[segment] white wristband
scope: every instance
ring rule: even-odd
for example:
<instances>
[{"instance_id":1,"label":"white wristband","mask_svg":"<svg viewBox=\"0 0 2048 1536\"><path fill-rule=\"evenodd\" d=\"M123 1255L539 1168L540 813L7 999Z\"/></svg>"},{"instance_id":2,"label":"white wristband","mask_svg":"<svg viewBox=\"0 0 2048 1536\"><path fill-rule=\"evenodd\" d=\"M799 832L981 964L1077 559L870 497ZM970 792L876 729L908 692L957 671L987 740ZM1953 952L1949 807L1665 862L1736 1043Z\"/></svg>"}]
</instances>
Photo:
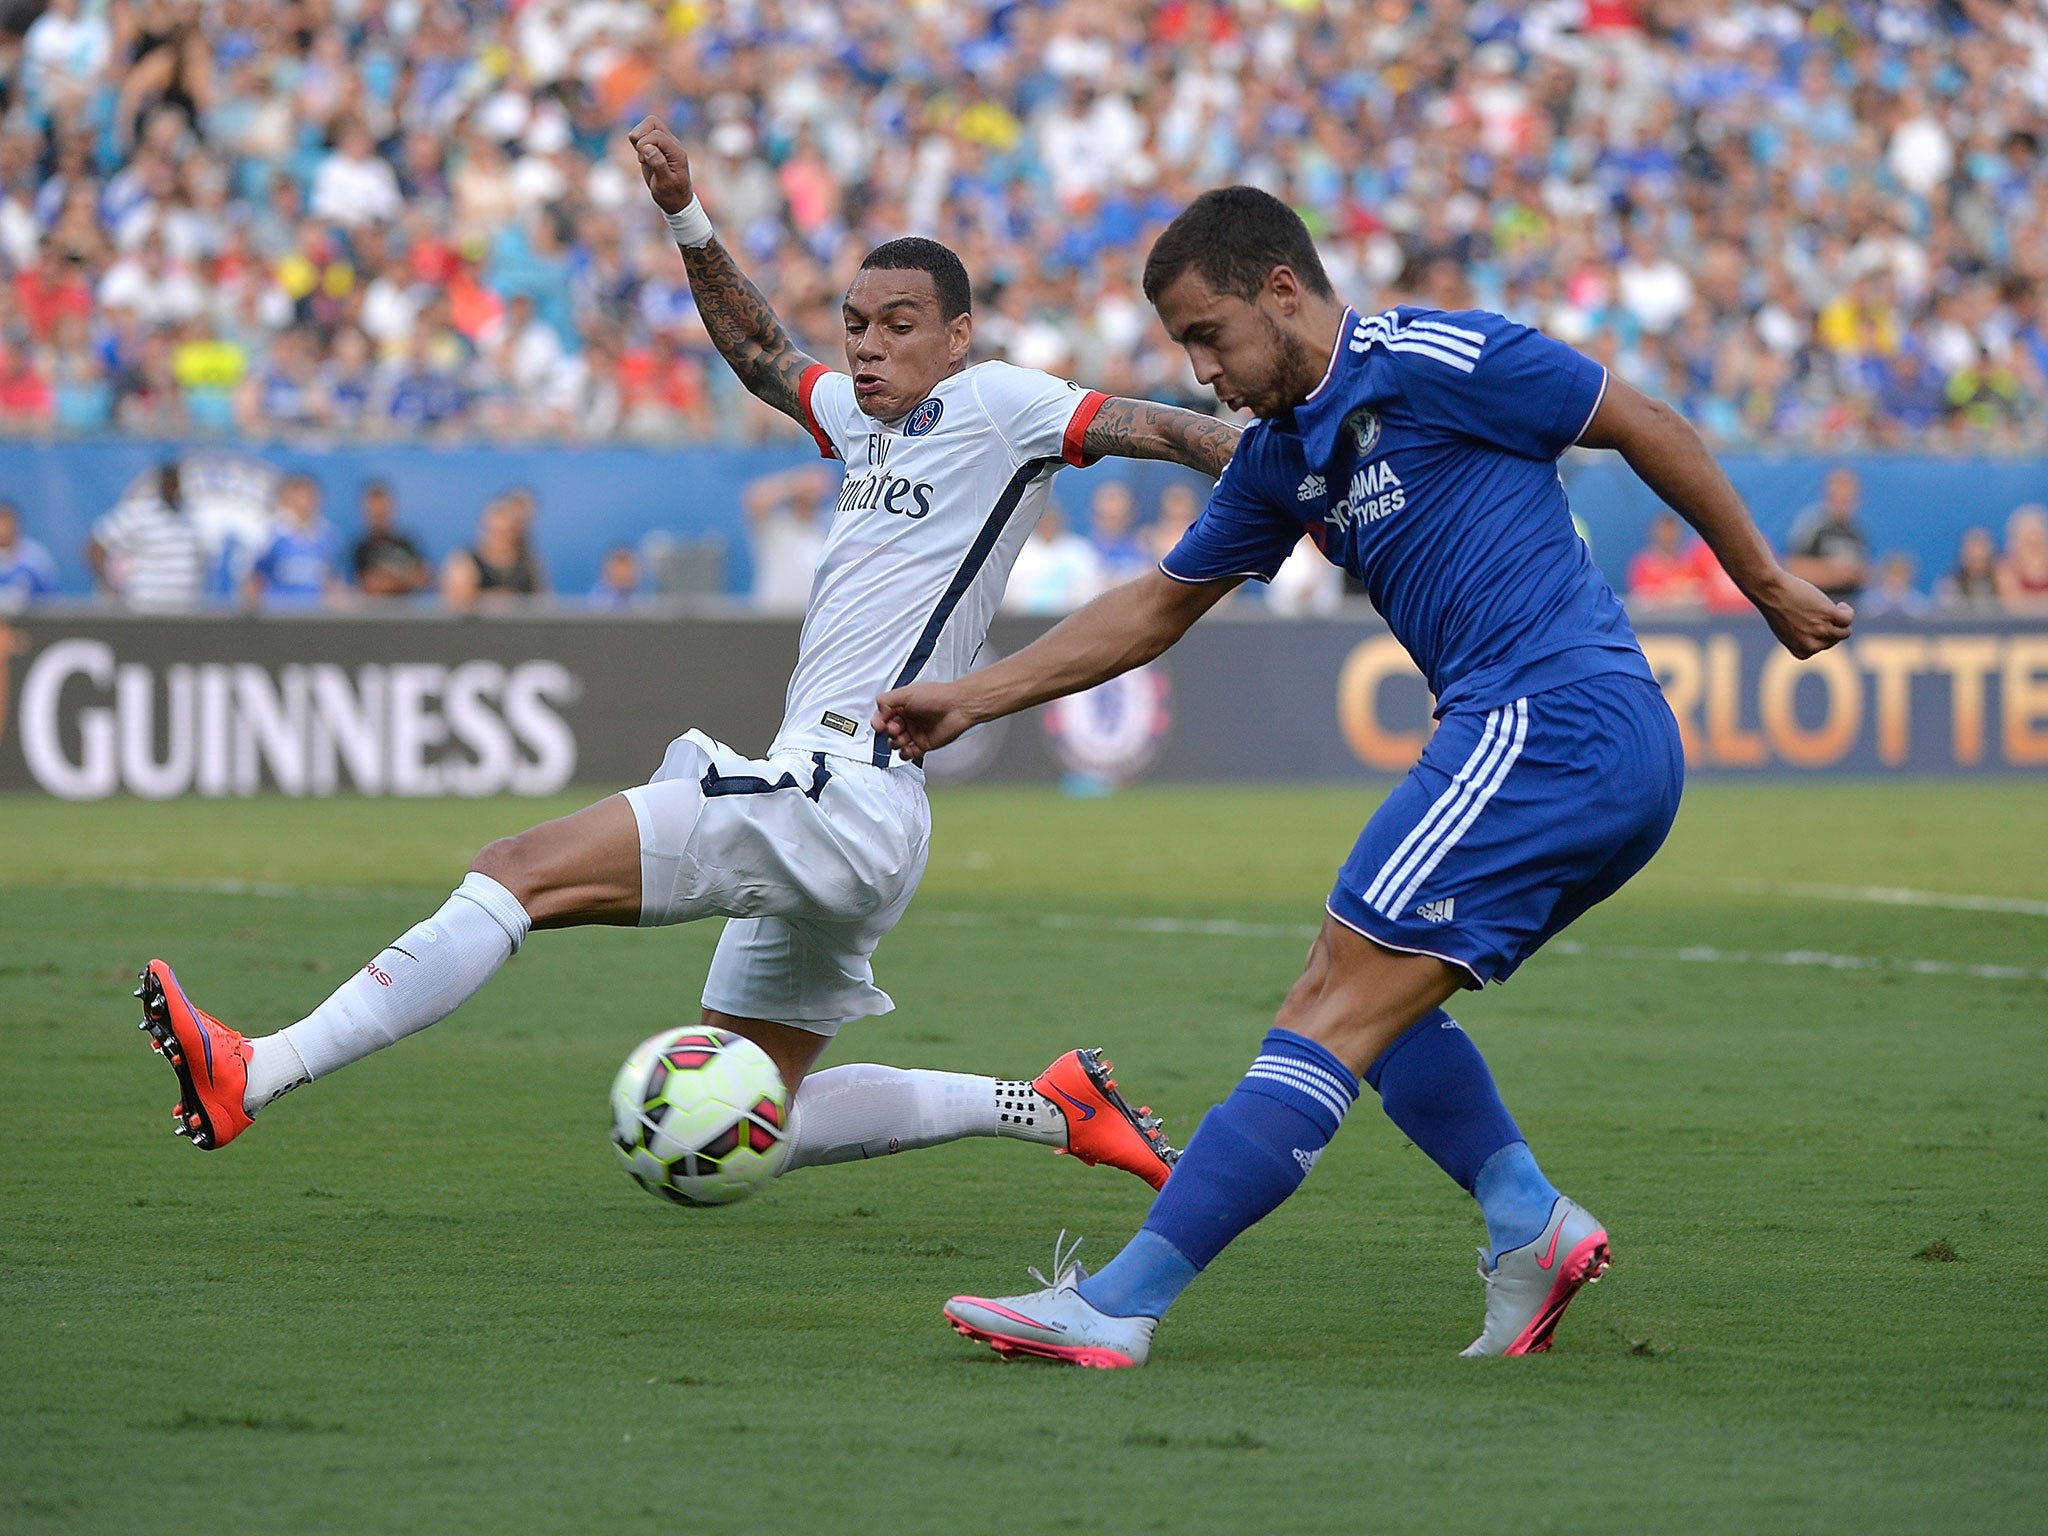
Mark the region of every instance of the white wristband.
<instances>
[{"instance_id":1,"label":"white wristband","mask_svg":"<svg viewBox=\"0 0 2048 1536\"><path fill-rule=\"evenodd\" d=\"M713 226L694 193L691 201L681 210L665 215L666 222L680 246L698 248L710 243L714 236Z\"/></svg>"}]
</instances>

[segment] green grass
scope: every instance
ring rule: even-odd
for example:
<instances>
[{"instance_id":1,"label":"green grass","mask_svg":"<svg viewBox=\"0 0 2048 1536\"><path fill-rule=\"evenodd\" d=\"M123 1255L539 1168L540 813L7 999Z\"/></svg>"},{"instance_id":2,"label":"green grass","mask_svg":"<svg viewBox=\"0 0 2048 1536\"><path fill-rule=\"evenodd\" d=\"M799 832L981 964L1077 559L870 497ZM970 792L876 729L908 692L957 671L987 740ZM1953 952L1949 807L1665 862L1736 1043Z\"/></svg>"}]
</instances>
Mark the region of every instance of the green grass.
<instances>
[{"instance_id":1,"label":"green grass","mask_svg":"<svg viewBox=\"0 0 2048 1536\"><path fill-rule=\"evenodd\" d=\"M1297 1198L1234 1247L1175 1312L1146 1371L1106 1374L1002 1362L944 1330L936 1306L953 1289L1019 1289L1064 1224L1103 1258L1143 1217L1142 1186L1017 1143L980 1142L791 1177L739 1208L684 1213L643 1196L613 1166L602 1129L608 1077L640 1036L693 1015L713 928L541 935L458 1019L280 1103L242 1144L203 1156L167 1135L171 1079L134 1030L133 971L153 951L170 955L202 1004L250 1027L289 1021L439 898L478 843L571 803L0 803L0 1531L1242 1532L2040 1530L2048 1504L2048 982L1667 957L1681 947L2048 967L2048 916L1818 900L1775 889L1814 881L2048 899L2048 794L2013 783L1698 787L1658 864L1510 984L1461 1005L1550 1173L1609 1223L1618 1261L1535 1362L1459 1361L1480 1317L1473 1208L1366 1103ZM1070 1044L1101 1041L1180 1137L1236 1080L1305 949L1301 938L1371 796L1322 792L1148 792L1088 803L1017 791L944 795L926 889L879 959L899 1012L850 1031L831 1057L1025 1074ZM1279 927L1273 937L1129 931L1127 917L1225 918Z\"/></svg>"}]
</instances>

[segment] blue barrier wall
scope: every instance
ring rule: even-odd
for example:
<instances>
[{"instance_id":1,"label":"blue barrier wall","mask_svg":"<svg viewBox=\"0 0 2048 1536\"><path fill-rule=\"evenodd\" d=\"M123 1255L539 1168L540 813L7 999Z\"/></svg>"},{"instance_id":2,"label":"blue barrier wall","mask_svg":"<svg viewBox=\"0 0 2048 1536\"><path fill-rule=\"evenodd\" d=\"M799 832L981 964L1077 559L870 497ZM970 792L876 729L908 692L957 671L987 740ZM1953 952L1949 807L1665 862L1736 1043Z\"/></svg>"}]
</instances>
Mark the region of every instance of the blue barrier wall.
<instances>
[{"instance_id":1,"label":"blue barrier wall","mask_svg":"<svg viewBox=\"0 0 2048 1536\"><path fill-rule=\"evenodd\" d=\"M409 445L325 448L192 446L127 442L56 444L0 442L0 494L20 505L28 532L52 548L68 592L85 593L90 586L81 551L93 520L113 505L127 485L167 457L228 455L314 476L324 486L328 516L347 539L356 537L356 500L365 481L385 478L397 492L400 520L435 559L469 542L484 500L511 485L530 486L541 505L538 539L559 593L574 597L591 588L604 549L659 530L725 539L727 589L745 593L752 579L740 499L746 482L770 471L817 460L806 443L785 443L756 448L443 448ZM1821 479L1833 464L1849 463L1865 476L1864 518L1878 551L1906 550L1917 560L1923 589L1951 565L1961 532L1980 522L2001 533L2005 516L2021 502L2048 500L2048 460L1965 461L1917 457L1773 458L1733 455L1722 460L1768 536L1781 544L1795 514L1818 498ZM1615 455L1579 456L1563 465L1574 508L1586 523L1596 557L1612 584L1622 587L1629 558L1643 545L1657 499ZM1104 477L1129 480L1147 517L1168 480L1193 477L1171 466L1114 461L1059 477L1055 496L1076 520L1084 515L1092 485Z\"/></svg>"}]
</instances>

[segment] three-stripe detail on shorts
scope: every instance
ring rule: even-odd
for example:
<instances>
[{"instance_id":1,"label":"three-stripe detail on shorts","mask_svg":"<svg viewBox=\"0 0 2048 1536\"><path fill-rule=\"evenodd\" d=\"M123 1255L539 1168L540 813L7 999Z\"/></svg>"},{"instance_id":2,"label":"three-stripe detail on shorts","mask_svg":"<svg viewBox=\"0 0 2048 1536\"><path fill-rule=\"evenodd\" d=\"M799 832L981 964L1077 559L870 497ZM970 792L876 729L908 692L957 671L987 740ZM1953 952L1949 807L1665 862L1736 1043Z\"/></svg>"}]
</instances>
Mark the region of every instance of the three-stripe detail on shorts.
<instances>
[{"instance_id":1,"label":"three-stripe detail on shorts","mask_svg":"<svg viewBox=\"0 0 2048 1536\"><path fill-rule=\"evenodd\" d=\"M1450 849L1458 842L1496 792L1522 750L1527 732L1528 700L1524 697L1489 712L1479 743L1450 784L1383 865L1364 895L1365 903L1389 918L1397 918Z\"/></svg>"}]
</instances>

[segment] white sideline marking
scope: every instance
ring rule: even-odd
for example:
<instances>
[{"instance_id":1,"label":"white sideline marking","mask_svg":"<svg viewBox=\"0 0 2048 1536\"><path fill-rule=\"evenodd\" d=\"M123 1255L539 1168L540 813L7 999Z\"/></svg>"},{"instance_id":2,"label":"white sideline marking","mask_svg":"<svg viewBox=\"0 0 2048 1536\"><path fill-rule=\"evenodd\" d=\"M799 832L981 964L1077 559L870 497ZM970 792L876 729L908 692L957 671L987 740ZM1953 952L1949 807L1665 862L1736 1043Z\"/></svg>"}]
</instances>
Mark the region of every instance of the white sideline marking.
<instances>
[{"instance_id":1,"label":"white sideline marking","mask_svg":"<svg viewBox=\"0 0 2048 1536\"><path fill-rule=\"evenodd\" d=\"M233 879L153 879L142 877L114 877L98 880L24 881L0 881L0 887L121 891L178 894L237 895L274 899L308 899L342 901L365 901L415 899L428 887L402 888L398 887L364 888L323 886Z\"/></svg>"},{"instance_id":2,"label":"white sideline marking","mask_svg":"<svg viewBox=\"0 0 2048 1536\"><path fill-rule=\"evenodd\" d=\"M1586 944L1561 938L1547 944L1541 954L1601 959L1763 966L1799 967L1997 980L2048 981L2048 969L1886 956L1861 956L1809 950L1769 952L1699 946L1673 947ZM1314 926L1255 924L1224 920L1094 917L1046 913L1023 919L979 912L929 911L911 914L914 919L954 927L998 927L1017 923L1042 929L1309 940L1320 930Z\"/></svg>"},{"instance_id":3,"label":"white sideline marking","mask_svg":"<svg viewBox=\"0 0 2048 1536\"><path fill-rule=\"evenodd\" d=\"M1813 883L1774 883L1741 878L1725 881L1722 888L1747 895L1780 895L1860 903L1968 911L1995 912L2048 917L2048 900L1959 893L1930 892L1904 888Z\"/></svg>"},{"instance_id":4,"label":"white sideline marking","mask_svg":"<svg viewBox=\"0 0 2048 1536\"><path fill-rule=\"evenodd\" d=\"M1562 938L1548 943L1541 954L1583 958L1828 969L1996 980L2048 981L2048 969L1890 956L1858 956L1811 950L1757 951L1706 946L1666 947L1588 944ZM967 911L912 911L910 919L944 926L982 928L1020 924L1041 929L1310 941L1320 932L1319 925L1246 923L1238 920L1095 916L1047 913L1026 917ZM429 887L352 888L222 879L158 880L130 878L75 882L0 882L5 885L223 895L344 901L413 900ZM2028 915L2048 915L2048 903L1988 896L1950 895L1874 887L1768 885L1730 880L1729 889L1906 905L1954 906L1963 910L2015 911Z\"/></svg>"}]
</instances>

